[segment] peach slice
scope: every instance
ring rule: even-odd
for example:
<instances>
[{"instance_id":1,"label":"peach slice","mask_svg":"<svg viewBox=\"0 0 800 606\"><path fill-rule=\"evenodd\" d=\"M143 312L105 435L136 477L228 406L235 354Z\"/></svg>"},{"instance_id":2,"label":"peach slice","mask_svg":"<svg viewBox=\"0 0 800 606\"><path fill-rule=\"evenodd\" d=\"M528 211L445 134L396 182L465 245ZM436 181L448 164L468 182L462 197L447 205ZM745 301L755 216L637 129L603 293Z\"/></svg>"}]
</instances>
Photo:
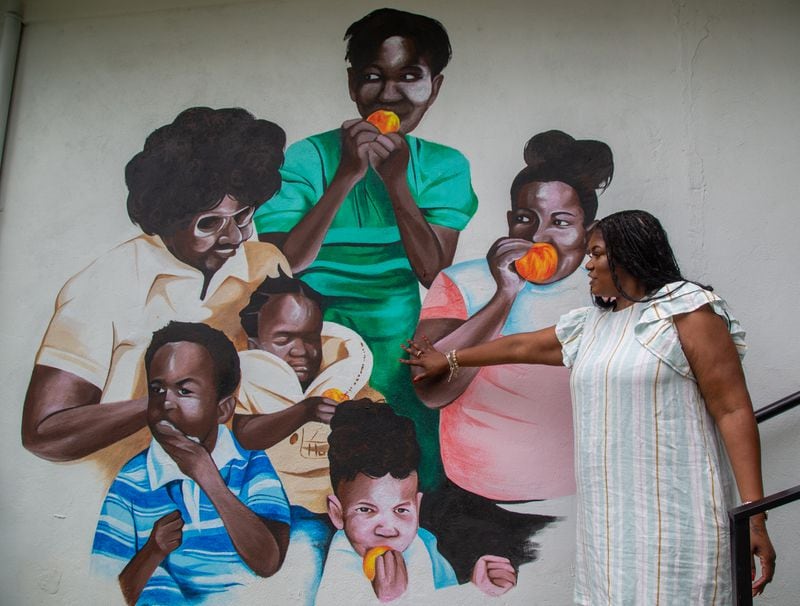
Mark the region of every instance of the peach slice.
<instances>
[{"instance_id":1,"label":"peach slice","mask_svg":"<svg viewBox=\"0 0 800 606\"><path fill-rule=\"evenodd\" d=\"M558 258L557 251L552 245L545 243L534 243L527 253L521 258L515 261L515 268L518 274L529 282L538 283L543 283L554 275L557 268Z\"/></svg>"},{"instance_id":2,"label":"peach slice","mask_svg":"<svg viewBox=\"0 0 800 606\"><path fill-rule=\"evenodd\" d=\"M370 581L374 580L376 573L376 559L381 555L392 549L387 546L377 546L369 549L365 554L363 560L363 572Z\"/></svg>"},{"instance_id":3,"label":"peach slice","mask_svg":"<svg viewBox=\"0 0 800 606\"><path fill-rule=\"evenodd\" d=\"M396 113L389 110L378 110L370 114L366 119L366 121L374 125L382 134L393 133L398 131L400 127L400 120Z\"/></svg>"},{"instance_id":4,"label":"peach slice","mask_svg":"<svg viewBox=\"0 0 800 606\"><path fill-rule=\"evenodd\" d=\"M339 403L349 399L346 393L336 388L330 388L323 391L322 396L323 397L331 399Z\"/></svg>"}]
</instances>

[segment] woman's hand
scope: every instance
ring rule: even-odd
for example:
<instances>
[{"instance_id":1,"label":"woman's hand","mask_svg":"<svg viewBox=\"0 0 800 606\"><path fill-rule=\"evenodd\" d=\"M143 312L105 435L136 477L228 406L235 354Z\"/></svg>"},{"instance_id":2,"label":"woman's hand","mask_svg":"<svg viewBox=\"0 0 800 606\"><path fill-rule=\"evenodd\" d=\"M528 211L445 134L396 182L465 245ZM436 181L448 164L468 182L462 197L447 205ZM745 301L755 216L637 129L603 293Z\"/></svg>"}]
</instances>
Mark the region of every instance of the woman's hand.
<instances>
[{"instance_id":1,"label":"woman's hand","mask_svg":"<svg viewBox=\"0 0 800 606\"><path fill-rule=\"evenodd\" d=\"M337 174L349 181L356 182L363 178L369 166L370 160L370 152L373 146L373 142L377 139L380 133L373 125L361 119L354 119L343 122L341 129L341 159Z\"/></svg>"},{"instance_id":2,"label":"woman's hand","mask_svg":"<svg viewBox=\"0 0 800 606\"><path fill-rule=\"evenodd\" d=\"M391 133L384 135L379 135L371 145L368 157L370 163L387 186L405 182L407 177L407 171L410 154L408 146L403 136L396 133Z\"/></svg>"},{"instance_id":3,"label":"woman's hand","mask_svg":"<svg viewBox=\"0 0 800 606\"><path fill-rule=\"evenodd\" d=\"M752 597L762 594L766 585L772 581L774 574L776 555L775 551L767 532L764 519L760 516L755 516L750 519L750 535L751 561L753 581L752 586ZM755 580L755 557L758 557L760 562L761 576Z\"/></svg>"},{"instance_id":4,"label":"woman's hand","mask_svg":"<svg viewBox=\"0 0 800 606\"><path fill-rule=\"evenodd\" d=\"M532 243L524 239L503 237L494 242L487 253L486 257L493 278L497 285L499 293L510 292L515 298L525 281L514 268L514 262L522 257L530 250Z\"/></svg>"},{"instance_id":5,"label":"woman's hand","mask_svg":"<svg viewBox=\"0 0 800 606\"><path fill-rule=\"evenodd\" d=\"M407 344L400 347L410 355L410 359L400 359L401 363L422 368L423 372L416 374L411 381L416 382L440 376L449 371L449 364L445 355L434 347L427 336L422 335L420 342L408 339Z\"/></svg>"}]
</instances>

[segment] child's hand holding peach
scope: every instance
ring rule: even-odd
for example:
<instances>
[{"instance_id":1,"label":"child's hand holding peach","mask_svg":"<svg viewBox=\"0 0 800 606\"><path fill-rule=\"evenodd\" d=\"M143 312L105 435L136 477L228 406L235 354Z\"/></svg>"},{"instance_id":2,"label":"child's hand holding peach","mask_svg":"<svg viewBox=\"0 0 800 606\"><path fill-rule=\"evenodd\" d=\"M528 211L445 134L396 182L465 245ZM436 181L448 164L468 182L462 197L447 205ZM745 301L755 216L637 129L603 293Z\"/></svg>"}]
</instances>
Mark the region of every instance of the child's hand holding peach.
<instances>
[{"instance_id":1,"label":"child's hand holding peach","mask_svg":"<svg viewBox=\"0 0 800 606\"><path fill-rule=\"evenodd\" d=\"M302 405L306 408L305 417L307 422L319 422L329 424L339 402L335 399L323 396L312 396L301 401L298 405Z\"/></svg>"},{"instance_id":2,"label":"child's hand holding peach","mask_svg":"<svg viewBox=\"0 0 800 606\"><path fill-rule=\"evenodd\" d=\"M372 558L374 569L374 577L372 581L373 589L380 602L388 602L396 599L403 595L407 589L408 583L408 573L402 553L385 547L371 548L365 555L364 569L366 575L367 569L367 557Z\"/></svg>"}]
</instances>

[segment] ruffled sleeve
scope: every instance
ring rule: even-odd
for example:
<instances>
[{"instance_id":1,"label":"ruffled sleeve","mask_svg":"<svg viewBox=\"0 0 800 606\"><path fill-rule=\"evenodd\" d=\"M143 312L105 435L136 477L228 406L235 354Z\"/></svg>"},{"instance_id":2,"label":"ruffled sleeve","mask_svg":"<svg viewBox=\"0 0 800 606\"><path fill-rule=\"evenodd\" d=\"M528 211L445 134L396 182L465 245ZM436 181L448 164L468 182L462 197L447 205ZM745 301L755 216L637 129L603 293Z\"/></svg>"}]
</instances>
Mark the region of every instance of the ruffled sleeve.
<instances>
[{"instance_id":1,"label":"ruffled sleeve","mask_svg":"<svg viewBox=\"0 0 800 606\"><path fill-rule=\"evenodd\" d=\"M745 333L738 321L733 317L725 301L712 292L690 282L676 282L665 286L654 296L654 300L648 302L635 328L635 336L640 344L681 375L694 380L694 376L680 342L673 316L688 313L707 305L725 320L740 358L744 357L746 349Z\"/></svg>"},{"instance_id":2,"label":"ruffled sleeve","mask_svg":"<svg viewBox=\"0 0 800 606\"><path fill-rule=\"evenodd\" d=\"M556 325L556 334L562 346L562 353L564 366L571 368L578 354L586 318L593 309L592 307L583 307L572 310L560 317Z\"/></svg>"}]
</instances>

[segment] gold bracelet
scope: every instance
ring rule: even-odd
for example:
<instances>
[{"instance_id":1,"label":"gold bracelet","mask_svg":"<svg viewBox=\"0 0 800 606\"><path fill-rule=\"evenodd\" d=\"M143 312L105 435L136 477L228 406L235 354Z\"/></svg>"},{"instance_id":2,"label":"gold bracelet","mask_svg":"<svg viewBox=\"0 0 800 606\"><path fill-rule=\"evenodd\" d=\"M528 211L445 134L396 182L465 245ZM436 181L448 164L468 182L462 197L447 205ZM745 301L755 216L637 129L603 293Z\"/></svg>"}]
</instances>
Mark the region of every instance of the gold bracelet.
<instances>
[{"instance_id":1,"label":"gold bracelet","mask_svg":"<svg viewBox=\"0 0 800 606\"><path fill-rule=\"evenodd\" d=\"M459 366L457 358L456 350L454 349L449 351L445 355L446 359L448 363L450 372L447 380L448 384L454 378L458 376L459 370Z\"/></svg>"}]
</instances>

